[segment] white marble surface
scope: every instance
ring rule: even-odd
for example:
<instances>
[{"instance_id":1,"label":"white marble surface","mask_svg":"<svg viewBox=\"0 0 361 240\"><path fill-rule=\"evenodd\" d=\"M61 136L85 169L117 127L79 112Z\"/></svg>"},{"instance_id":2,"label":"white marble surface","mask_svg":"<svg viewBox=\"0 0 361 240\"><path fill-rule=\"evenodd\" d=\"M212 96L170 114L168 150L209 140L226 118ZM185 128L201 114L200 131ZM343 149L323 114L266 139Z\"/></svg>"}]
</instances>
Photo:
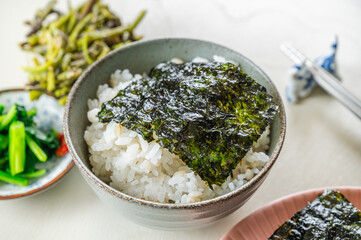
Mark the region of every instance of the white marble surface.
<instances>
[{"instance_id":1,"label":"white marble surface","mask_svg":"<svg viewBox=\"0 0 361 240\"><path fill-rule=\"evenodd\" d=\"M75 168L55 187L39 195L25 199L0 201L0 239L218 239L240 220L265 204L282 196L302 190L326 186L361 185L361 122L340 104L322 91L318 90L300 104L291 105L285 102L288 122L285 144L280 156L267 179L257 192L242 208L220 222L208 228L181 232L164 232L145 228L130 222L119 214L105 207L87 185ZM361 99L361 2L357 0L324 0L320 1L302 0L293 1L281 0L232 1L210 0L140 0L136 1L126 0L112 1L108 0L112 8L122 16L125 21L131 21L141 9L148 9L148 15L137 30L148 39L163 37L187 37L209 40L232 48L244 54L261 67L273 80L284 98L284 90L287 77L287 71L291 64L278 50L279 44L286 40L291 41L308 55L313 58L325 52L334 35L338 34L340 45L338 55L339 66L344 85ZM0 67L2 75L0 82L0 89L23 86L26 80L26 76L19 67L25 63L25 57L16 45L23 40L27 29L22 24L24 20L32 17L36 9L45 4L48 0L15 0L7 1L1 0L0 5ZM60 1L61 6L66 7L66 1ZM75 4L81 1L70 1Z\"/></svg>"}]
</instances>

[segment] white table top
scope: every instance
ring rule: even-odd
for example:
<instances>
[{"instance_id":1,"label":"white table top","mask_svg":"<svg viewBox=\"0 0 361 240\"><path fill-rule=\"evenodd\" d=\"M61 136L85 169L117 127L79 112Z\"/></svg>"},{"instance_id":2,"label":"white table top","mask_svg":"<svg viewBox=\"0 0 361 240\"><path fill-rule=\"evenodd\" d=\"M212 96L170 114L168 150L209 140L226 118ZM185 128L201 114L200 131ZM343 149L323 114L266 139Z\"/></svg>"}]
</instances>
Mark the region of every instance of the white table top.
<instances>
[{"instance_id":1,"label":"white table top","mask_svg":"<svg viewBox=\"0 0 361 240\"><path fill-rule=\"evenodd\" d=\"M285 102L287 117L287 127L286 140L280 156L265 182L248 202L236 212L210 227L186 232L166 232L145 228L128 221L119 214L106 207L96 196L81 177L76 167L54 187L38 195L28 198L0 202L0 239L219 239L236 223L265 204L282 196L302 190L327 186L361 186L361 122L338 102L321 90L317 90L307 99L300 104L294 105ZM275 83L284 99L285 84L288 77L287 72L291 64L278 50L279 44L286 40L290 41L312 58L326 52L335 34L339 36L339 51L337 57L344 86L361 99L361 33L360 29L361 17L361 2L356 0L340 1L334 0L308 1L266 0L251 1L191 0L143 0L133 1L129 0L115 1L108 0L107 2L127 22L131 21L141 9L148 9L148 14L137 30L148 39L164 37L186 37L208 40L224 45L242 53L261 67ZM3 75L0 81L0 89L23 86L26 81L26 74L19 68L26 63L24 55L16 45L24 39L27 28L22 24L24 20L32 18L36 9L45 5L49 0L12 0L0 2L0 68ZM62 7L66 6L66 0L59 2ZM72 1L76 5L82 1Z\"/></svg>"}]
</instances>

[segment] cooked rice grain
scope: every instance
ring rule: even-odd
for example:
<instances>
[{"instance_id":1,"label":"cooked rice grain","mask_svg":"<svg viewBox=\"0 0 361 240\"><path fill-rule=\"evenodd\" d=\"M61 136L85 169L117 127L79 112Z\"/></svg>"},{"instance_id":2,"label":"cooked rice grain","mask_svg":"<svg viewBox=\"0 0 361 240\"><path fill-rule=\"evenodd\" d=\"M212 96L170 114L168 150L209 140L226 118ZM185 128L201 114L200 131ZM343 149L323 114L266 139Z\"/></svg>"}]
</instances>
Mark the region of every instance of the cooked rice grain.
<instances>
[{"instance_id":1,"label":"cooked rice grain","mask_svg":"<svg viewBox=\"0 0 361 240\"><path fill-rule=\"evenodd\" d=\"M119 90L124 89L130 82L143 77L138 74L133 75L127 70L118 70L111 76L110 87L106 84L99 86L97 93L97 99L88 100L89 110L87 116L91 124L85 132L84 137L89 147L90 161L94 174L112 187L131 196L155 202L170 203L191 203L213 198L222 195L239 188L255 176L259 172L269 159L265 152L269 146L269 127L263 134L246 155L233 172L233 178L229 177L221 186L213 185L213 192L209 187L200 177L191 170L175 155L164 149L156 142L147 142L138 134L114 122L106 124L100 123L96 116L100 109L103 102L108 101L115 97Z\"/></svg>"}]
</instances>

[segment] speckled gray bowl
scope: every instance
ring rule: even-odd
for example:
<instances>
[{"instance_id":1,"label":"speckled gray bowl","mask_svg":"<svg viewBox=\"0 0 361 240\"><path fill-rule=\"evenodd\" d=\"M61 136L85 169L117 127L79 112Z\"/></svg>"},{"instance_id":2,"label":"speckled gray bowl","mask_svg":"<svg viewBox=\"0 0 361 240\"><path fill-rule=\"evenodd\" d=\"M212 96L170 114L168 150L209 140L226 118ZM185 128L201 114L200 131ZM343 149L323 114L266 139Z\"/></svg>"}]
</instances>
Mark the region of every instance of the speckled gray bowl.
<instances>
[{"instance_id":1,"label":"speckled gray bowl","mask_svg":"<svg viewBox=\"0 0 361 240\"><path fill-rule=\"evenodd\" d=\"M159 40L143 41L131 44L112 52L92 65L79 79L71 90L64 113L64 131L69 149L76 165L84 178L100 199L114 210L130 220L148 227L171 230L192 228L206 226L228 215L236 210L248 200L265 179L269 171L279 155L284 140L286 123L283 103L274 85L262 70L244 56L228 48L212 43L204 41L187 39L157 39ZM87 117L87 100L95 97L98 86L109 82L110 76L116 69L128 69L133 73L147 73L151 68L159 63L164 62L176 57L189 61L197 56L212 59L213 55L219 55L240 64L241 68L258 82L262 84L273 97L280 107L280 112L273 121L271 127L270 160L259 173L250 181L240 188L222 196L209 200L191 204L165 204L152 202L132 197L114 189L97 178L91 171L88 149L83 137L86 128L89 124Z\"/></svg>"}]
</instances>

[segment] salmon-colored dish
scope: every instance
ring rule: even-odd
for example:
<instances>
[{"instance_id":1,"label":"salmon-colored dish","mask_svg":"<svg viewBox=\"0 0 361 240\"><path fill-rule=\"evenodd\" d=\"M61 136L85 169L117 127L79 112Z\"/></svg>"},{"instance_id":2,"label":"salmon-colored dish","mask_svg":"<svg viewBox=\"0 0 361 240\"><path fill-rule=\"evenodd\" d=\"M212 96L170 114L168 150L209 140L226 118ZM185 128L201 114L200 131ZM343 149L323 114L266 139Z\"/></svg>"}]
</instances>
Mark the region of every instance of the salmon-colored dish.
<instances>
[{"instance_id":1,"label":"salmon-colored dish","mask_svg":"<svg viewBox=\"0 0 361 240\"><path fill-rule=\"evenodd\" d=\"M295 193L279 199L261 208L242 220L231 229L221 240L244 240L248 239L257 240L263 240L267 239L275 232L277 228L290 218L297 212L305 207L309 203L313 201L326 189L330 189L331 188L340 191L356 208L361 209L361 187L328 187L324 188L316 189Z\"/></svg>"}]
</instances>

